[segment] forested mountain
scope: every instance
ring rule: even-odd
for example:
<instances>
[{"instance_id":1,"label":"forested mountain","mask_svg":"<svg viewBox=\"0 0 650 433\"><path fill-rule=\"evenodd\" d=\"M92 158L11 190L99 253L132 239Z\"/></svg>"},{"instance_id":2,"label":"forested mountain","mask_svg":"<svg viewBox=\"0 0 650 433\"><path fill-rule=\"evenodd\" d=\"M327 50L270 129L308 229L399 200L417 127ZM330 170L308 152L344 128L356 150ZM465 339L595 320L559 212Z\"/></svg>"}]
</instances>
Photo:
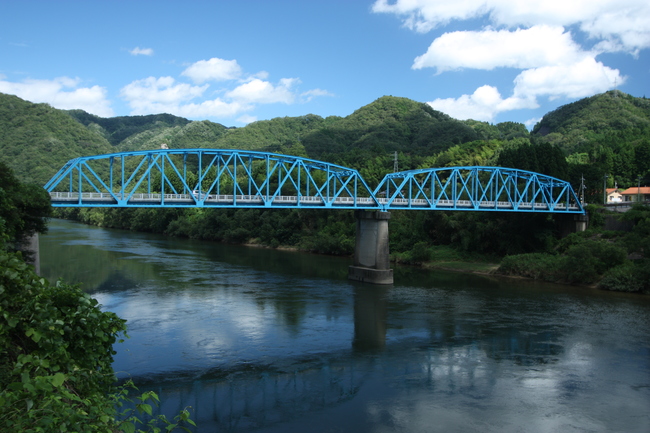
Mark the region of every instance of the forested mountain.
<instances>
[{"instance_id":1,"label":"forested mountain","mask_svg":"<svg viewBox=\"0 0 650 433\"><path fill-rule=\"evenodd\" d=\"M167 114L103 118L78 110L57 110L46 104L34 104L11 95L0 94L0 160L11 166L21 180L43 184L66 160L82 155L161 148L231 148L285 153L329 161L357 168L371 183L393 168L395 151L397 152L399 169L459 165L485 165L502 164L558 176L578 184L582 176L590 186L602 185L603 176L607 174L609 185L630 186L636 183L638 176L646 176L650 170L650 101L613 90L566 105L545 115L530 134L523 124L512 122L493 124L473 120L459 121L433 109L429 105L398 97L384 96L345 117L332 116L325 118L312 114L254 122L242 128L231 128L209 121L193 121Z\"/></svg>"},{"instance_id":2,"label":"forested mountain","mask_svg":"<svg viewBox=\"0 0 650 433\"><path fill-rule=\"evenodd\" d=\"M640 175L642 184L648 184L650 180L650 99L636 97L617 91L610 91L565 105L549 113L536 125L531 134L533 142L557 145L564 152L576 173L580 172L587 180L587 185L595 185L602 184L604 174L608 176L608 186L612 187L616 184L623 187L636 185Z\"/></svg>"},{"instance_id":3,"label":"forested mountain","mask_svg":"<svg viewBox=\"0 0 650 433\"><path fill-rule=\"evenodd\" d=\"M420 103L404 98L385 96L359 109L345 118L331 119L318 130L304 137L303 143L308 154L316 158L330 159L334 156L354 149L379 154L398 151L419 155L433 155L454 145L476 140L480 136L471 127L431 108L428 104Z\"/></svg>"},{"instance_id":4,"label":"forested mountain","mask_svg":"<svg viewBox=\"0 0 650 433\"><path fill-rule=\"evenodd\" d=\"M34 104L11 95L0 94L0 160L13 169L17 177L23 182L43 184L68 160L82 155L109 153L114 149L101 134L85 127L63 111L55 109L46 104Z\"/></svg>"},{"instance_id":5,"label":"forested mountain","mask_svg":"<svg viewBox=\"0 0 650 433\"><path fill-rule=\"evenodd\" d=\"M119 144L131 136L138 134L145 131L158 130L179 126L181 127L186 125L191 122L187 119L167 114L162 114L139 116L124 116L109 118L103 118L86 112L82 110L68 110L68 114L90 129L95 130L105 137L114 146Z\"/></svg>"}]
</instances>

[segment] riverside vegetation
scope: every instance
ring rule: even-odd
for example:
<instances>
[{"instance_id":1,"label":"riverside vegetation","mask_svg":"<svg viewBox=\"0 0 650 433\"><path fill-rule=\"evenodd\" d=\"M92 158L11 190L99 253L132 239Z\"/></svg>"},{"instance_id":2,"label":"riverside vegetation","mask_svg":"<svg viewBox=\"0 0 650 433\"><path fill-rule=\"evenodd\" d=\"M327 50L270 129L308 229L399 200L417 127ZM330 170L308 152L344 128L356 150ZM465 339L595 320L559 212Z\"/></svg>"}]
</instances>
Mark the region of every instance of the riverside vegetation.
<instances>
[{"instance_id":1,"label":"riverside vegetation","mask_svg":"<svg viewBox=\"0 0 650 433\"><path fill-rule=\"evenodd\" d=\"M16 249L29 236L46 231L46 220L51 210L47 194L39 187L20 183L5 164L0 163L0 432L123 432L172 430L193 423L187 410L183 410L173 422L163 416L151 417L147 423L140 422L140 417L152 414L152 404L157 403L157 394L148 391L130 400L128 394L133 385L128 383L118 388L112 366L113 344L126 335L126 322L113 313L101 311L96 300L78 288L59 281L53 284L39 277Z\"/></svg>"},{"instance_id":2,"label":"riverside vegetation","mask_svg":"<svg viewBox=\"0 0 650 433\"><path fill-rule=\"evenodd\" d=\"M13 166L20 178L44 183L70 156L159 148L164 144L171 148L233 148L275 152L309 157L356 168L371 186L392 170L396 153L400 170L446 166L497 165L534 171L571 181L576 191L584 178L586 202L602 202L603 185L626 187L650 183L650 101L613 91L568 104L548 114L529 132L523 124L508 122L493 124L470 120L460 122L423 104L403 98L384 96L346 117L309 115L255 122L242 128L230 128L208 121L191 121L166 114L104 119L79 110L63 111L0 94L0 158ZM395 262L411 264L434 263L450 268L466 262L501 263L498 272L560 282L593 284L601 280L603 288L647 292L650 287L643 269L646 264L647 217L642 208L625 217L636 222L633 234L605 233L599 228L602 215L592 205L590 230L559 241L556 222L550 215L456 212L392 212L390 227L390 246ZM58 216L101 226L153 232L214 241L289 247L317 253L349 255L354 247L353 212L304 210L130 209L60 209Z\"/></svg>"}]
</instances>

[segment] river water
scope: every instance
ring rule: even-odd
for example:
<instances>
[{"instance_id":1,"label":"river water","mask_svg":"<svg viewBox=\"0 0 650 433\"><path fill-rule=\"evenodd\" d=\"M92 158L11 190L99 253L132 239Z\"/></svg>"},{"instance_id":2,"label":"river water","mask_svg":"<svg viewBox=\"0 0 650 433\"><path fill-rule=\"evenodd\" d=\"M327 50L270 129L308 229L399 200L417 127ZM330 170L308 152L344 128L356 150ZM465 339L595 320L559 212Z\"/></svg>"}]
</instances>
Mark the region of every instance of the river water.
<instances>
[{"instance_id":1,"label":"river water","mask_svg":"<svg viewBox=\"0 0 650 433\"><path fill-rule=\"evenodd\" d=\"M189 405L200 432L650 432L650 297L523 281L408 268L395 268L395 286L385 287L359 284L346 280L349 259L202 242L92 227L53 219L49 234L40 238L42 276L80 284L107 309L128 320L129 339L117 346L114 367L120 378L132 377L141 390L154 390L162 396L160 411L170 416Z\"/></svg>"}]
</instances>

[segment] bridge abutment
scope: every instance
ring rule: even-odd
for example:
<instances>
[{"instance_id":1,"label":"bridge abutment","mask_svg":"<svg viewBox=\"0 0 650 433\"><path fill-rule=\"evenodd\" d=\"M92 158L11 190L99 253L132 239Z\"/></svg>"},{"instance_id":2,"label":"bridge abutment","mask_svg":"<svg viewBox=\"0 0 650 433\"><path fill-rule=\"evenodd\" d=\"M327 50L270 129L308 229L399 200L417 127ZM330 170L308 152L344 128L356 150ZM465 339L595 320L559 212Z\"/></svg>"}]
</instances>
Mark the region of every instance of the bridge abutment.
<instances>
[{"instance_id":1,"label":"bridge abutment","mask_svg":"<svg viewBox=\"0 0 650 433\"><path fill-rule=\"evenodd\" d=\"M356 224L356 241L354 259L354 265L349 267L348 279L373 284L393 284L393 271L390 266L388 228L389 212L375 212L359 210L355 212Z\"/></svg>"}]
</instances>

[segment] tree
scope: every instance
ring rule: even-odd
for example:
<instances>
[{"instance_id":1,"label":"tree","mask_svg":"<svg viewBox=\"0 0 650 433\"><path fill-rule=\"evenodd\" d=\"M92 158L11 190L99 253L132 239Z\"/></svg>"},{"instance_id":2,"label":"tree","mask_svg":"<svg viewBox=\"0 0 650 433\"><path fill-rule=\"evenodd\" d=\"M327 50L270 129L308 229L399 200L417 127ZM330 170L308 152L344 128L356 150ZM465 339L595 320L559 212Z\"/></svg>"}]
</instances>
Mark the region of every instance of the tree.
<instances>
[{"instance_id":1,"label":"tree","mask_svg":"<svg viewBox=\"0 0 650 433\"><path fill-rule=\"evenodd\" d=\"M37 185L23 184L15 177L12 170L5 164L0 161L0 233L4 236L0 236L0 242L8 242L9 246L18 244L36 233L43 233L47 232L46 220L51 214L51 206L49 197L46 191Z\"/></svg>"}]
</instances>

